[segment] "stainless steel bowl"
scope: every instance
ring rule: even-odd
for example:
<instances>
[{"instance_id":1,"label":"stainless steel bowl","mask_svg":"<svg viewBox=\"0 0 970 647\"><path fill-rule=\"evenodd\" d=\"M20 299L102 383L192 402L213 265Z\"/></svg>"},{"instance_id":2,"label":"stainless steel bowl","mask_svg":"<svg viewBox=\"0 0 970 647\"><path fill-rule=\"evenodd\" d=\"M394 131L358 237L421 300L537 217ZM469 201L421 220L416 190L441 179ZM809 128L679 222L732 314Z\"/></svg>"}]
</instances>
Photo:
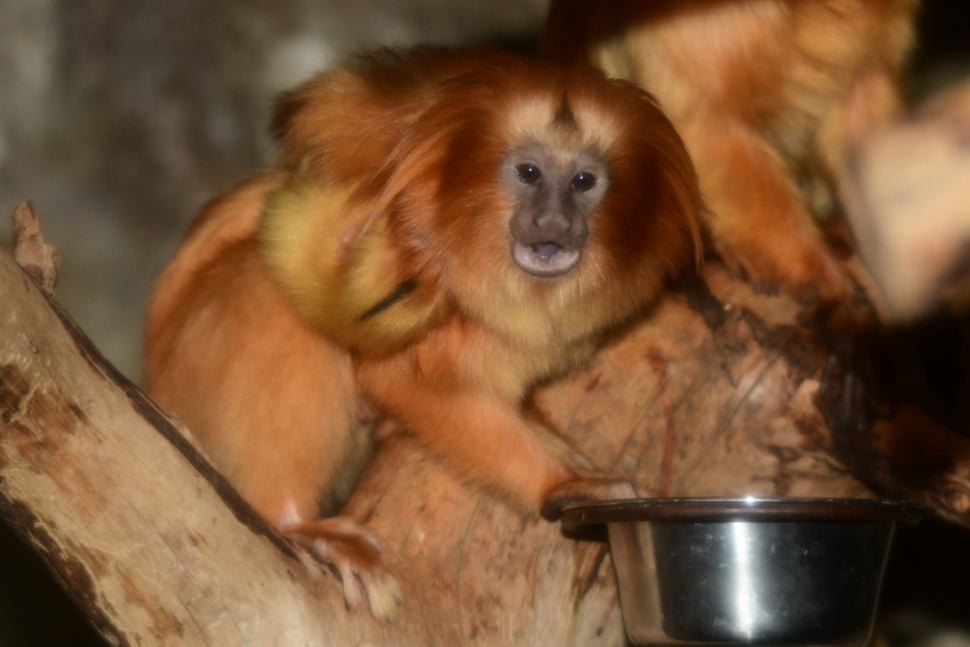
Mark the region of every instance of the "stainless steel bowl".
<instances>
[{"instance_id":1,"label":"stainless steel bowl","mask_svg":"<svg viewBox=\"0 0 970 647\"><path fill-rule=\"evenodd\" d=\"M575 504L565 508L562 524L566 532L585 534L608 531L627 633L635 644L701 644L802 645L862 647L870 637L886 560L896 524L912 523L933 510L923 506L887 501L828 499L651 499Z\"/></svg>"}]
</instances>

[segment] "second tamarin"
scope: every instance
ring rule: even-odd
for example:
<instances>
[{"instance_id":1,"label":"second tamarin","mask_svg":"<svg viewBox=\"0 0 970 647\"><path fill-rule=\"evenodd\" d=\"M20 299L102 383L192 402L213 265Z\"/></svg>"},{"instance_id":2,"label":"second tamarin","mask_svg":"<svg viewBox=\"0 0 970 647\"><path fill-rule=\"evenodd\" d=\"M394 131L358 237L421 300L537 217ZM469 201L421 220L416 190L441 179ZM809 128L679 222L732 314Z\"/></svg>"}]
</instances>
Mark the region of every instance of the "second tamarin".
<instances>
[{"instance_id":1,"label":"second tamarin","mask_svg":"<svg viewBox=\"0 0 970 647\"><path fill-rule=\"evenodd\" d=\"M919 0L618 0L605 4L571 0L553 0L546 29L546 45L551 57L564 65L594 65L614 77L634 81L653 94L683 136L694 161L710 211L705 219L713 246L736 273L766 292L780 287L850 317L854 288L844 269L824 243L809 214L829 211L831 185L839 192L851 186L851 157L854 143L887 122L900 109L899 74L914 39L913 19Z\"/></svg>"}]
</instances>

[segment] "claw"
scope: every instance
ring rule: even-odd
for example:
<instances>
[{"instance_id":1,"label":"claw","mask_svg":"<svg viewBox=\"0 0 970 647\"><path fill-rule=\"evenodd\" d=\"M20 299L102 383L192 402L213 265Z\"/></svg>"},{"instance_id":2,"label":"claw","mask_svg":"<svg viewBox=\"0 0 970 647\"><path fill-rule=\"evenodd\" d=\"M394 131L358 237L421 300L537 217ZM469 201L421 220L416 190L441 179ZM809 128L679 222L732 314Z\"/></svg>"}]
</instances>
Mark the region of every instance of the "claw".
<instances>
[{"instance_id":1,"label":"claw","mask_svg":"<svg viewBox=\"0 0 970 647\"><path fill-rule=\"evenodd\" d=\"M759 281L752 284L752 288L755 293L770 296L777 296L778 292L777 286L773 284Z\"/></svg>"},{"instance_id":2,"label":"claw","mask_svg":"<svg viewBox=\"0 0 970 647\"><path fill-rule=\"evenodd\" d=\"M381 573L370 571L358 574L366 592L371 613L375 619L382 621L390 620L395 616L403 600L403 595L400 587L396 580L385 572Z\"/></svg>"},{"instance_id":3,"label":"claw","mask_svg":"<svg viewBox=\"0 0 970 647\"><path fill-rule=\"evenodd\" d=\"M548 496L542 506L540 513L544 518L550 521L558 520L562 515L562 508L567 504L584 501L626 499L636 498L638 494L632 483L622 479L600 478L577 478L557 486Z\"/></svg>"},{"instance_id":4,"label":"claw","mask_svg":"<svg viewBox=\"0 0 970 647\"><path fill-rule=\"evenodd\" d=\"M845 269L835 258L817 235L805 236L798 244L793 238L784 249L763 245L755 245L748 242L735 244L722 240L715 242L715 248L729 272L741 280L750 283L755 293L774 297L782 289L804 304L814 304L822 307L847 303L852 293L851 282Z\"/></svg>"},{"instance_id":5,"label":"claw","mask_svg":"<svg viewBox=\"0 0 970 647\"><path fill-rule=\"evenodd\" d=\"M281 529L283 533L308 550L316 560L334 567L341 580L345 604L350 611L356 610L363 595L366 595L372 615L379 620L388 620L394 616L403 599L399 584L382 566L379 557L381 547L377 534L346 517L334 517L311 522L302 522L287 524Z\"/></svg>"}]
</instances>

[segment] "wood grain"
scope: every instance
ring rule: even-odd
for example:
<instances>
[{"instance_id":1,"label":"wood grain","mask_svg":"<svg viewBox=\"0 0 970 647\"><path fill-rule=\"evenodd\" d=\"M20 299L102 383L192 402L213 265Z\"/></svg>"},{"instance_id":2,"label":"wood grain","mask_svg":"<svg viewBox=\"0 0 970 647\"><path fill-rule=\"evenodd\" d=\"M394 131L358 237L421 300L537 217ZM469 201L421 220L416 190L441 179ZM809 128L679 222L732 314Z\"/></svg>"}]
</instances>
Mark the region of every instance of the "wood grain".
<instances>
[{"instance_id":1,"label":"wood grain","mask_svg":"<svg viewBox=\"0 0 970 647\"><path fill-rule=\"evenodd\" d=\"M399 616L390 624L378 624L363 610L351 615L343 607L339 583L256 515L157 406L106 362L78 328L4 251L0 255L0 513L38 550L109 642L121 645L623 645L625 638L607 546L565 538L557 525L531 518L461 479L406 433L386 439L346 505L346 512L365 521L384 536L384 558L400 580L406 597ZM806 315L800 304L787 298L758 295L711 262L701 276L678 285L640 321L621 332L585 369L538 390L532 404L600 471L631 478L649 495L903 496L938 505L951 520L970 521L970 444L911 408L883 398L862 339L843 339Z\"/></svg>"}]
</instances>

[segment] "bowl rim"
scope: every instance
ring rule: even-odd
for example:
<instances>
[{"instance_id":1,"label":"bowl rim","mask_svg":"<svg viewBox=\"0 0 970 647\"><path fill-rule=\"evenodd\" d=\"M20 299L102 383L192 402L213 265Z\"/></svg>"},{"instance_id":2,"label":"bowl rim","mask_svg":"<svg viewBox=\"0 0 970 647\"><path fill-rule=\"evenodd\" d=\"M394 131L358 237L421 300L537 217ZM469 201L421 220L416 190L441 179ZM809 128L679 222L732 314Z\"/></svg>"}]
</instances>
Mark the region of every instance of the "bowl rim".
<instances>
[{"instance_id":1,"label":"bowl rim","mask_svg":"<svg viewBox=\"0 0 970 647\"><path fill-rule=\"evenodd\" d=\"M621 522L636 522L685 523L747 521L786 522L808 521L817 522L846 522L857 521L915 523L923 516L937 512L932 508L924 505L895 500L876 499L747 497L703 497L647 498L576 503L564 506L561 523L565 530L574 530L587 526Z\"/></svg>"}]
</instances>

